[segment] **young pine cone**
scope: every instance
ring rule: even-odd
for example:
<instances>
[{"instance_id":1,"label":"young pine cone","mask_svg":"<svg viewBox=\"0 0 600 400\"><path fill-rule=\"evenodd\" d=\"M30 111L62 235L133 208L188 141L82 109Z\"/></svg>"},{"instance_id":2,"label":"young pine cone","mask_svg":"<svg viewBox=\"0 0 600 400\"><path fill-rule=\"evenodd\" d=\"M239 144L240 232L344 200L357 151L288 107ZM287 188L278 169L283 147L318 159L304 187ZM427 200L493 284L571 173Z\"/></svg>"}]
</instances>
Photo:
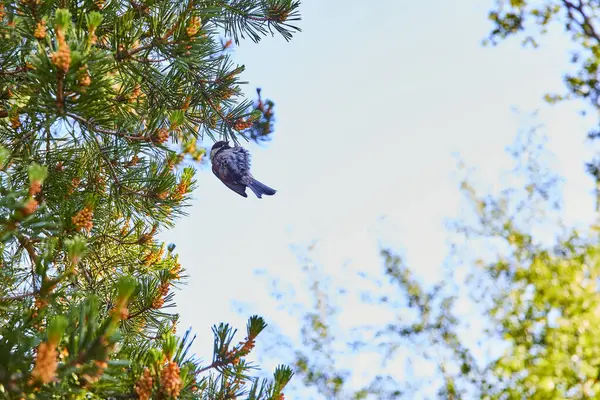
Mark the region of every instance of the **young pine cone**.
<instances>
[{"instance_id":1,"label":"young pine cone","mask_svg":"<svg viewBox=\"0 0 600 400\"><path fill-rule=\"evenodd\" d=\"M38 345L35 365L33 370L31 373L32 378L45 384L51 382L54 378L56 374L58 353L54 344L43 342Z\"/></svg>"},{"instance_id":2,"label":"young pine cone","mask_svg":"<svg viewBox=\"0 0 600 400\"><path fill-rule=\"evenodd\" d=\"M93 219L93 214L92 210L90 206L86 206L81 210L74 216L72 217L72 221L78 231L80 230L91 231L93 224L92 217Z\"/></svg>"},{"instance_id":3,"label":"young pine cone","mask_svg":"<svg viewBox=\"0 0 600 400\"><path fill-rule=\"evenodd\" d=\"M142 376L138 380L135 385L135 391L138 396L139 400L149 400L152 394L153 380L150 372L148 368L145 368Z\"/></svg>"},{"instance_id":4,"label":"young pine cone","mask_svg":"<svg viewBox=\"0 0 600 400\"><path fill-rule=\"evenodd\" d=\"M163 369L161 372L161 387L163 391L166 395L170 397L177 398L179 395L182 386L182 382L180 376L180 369L178 365L174 362L169 362Z\"/></svg>"},{"instance_id":5,"label":"young pine cone","mask_svg":"<svg viewBox=\"0 0 600 400\"><path fill-rule=\"evenodd\" d=\"M164 128L160 128L152 137L152 141L157 144L162 144L168 141L169 137L169 133L168 129Z\"/></svg>"}]
</instances>

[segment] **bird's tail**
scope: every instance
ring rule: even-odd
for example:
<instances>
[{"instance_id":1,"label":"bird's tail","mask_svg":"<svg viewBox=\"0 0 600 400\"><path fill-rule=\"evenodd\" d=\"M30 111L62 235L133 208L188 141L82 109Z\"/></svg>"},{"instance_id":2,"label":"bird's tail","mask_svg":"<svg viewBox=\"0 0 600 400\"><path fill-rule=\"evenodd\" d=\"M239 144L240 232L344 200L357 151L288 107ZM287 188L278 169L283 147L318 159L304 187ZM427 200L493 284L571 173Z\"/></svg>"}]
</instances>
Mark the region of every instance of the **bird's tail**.
<instances>
[{"instance_id":1,"label":"bird's tail","mask_svg":"<svg viewBox=\"0 0 600 400\"><path fill-rule=\"evenodd\" d=\"M255 194L258 198L262 198L262 194L270 196L275 194L276 190L273 189L260 182L253 178L248 186Z\"/></svg>"}]
</instances>

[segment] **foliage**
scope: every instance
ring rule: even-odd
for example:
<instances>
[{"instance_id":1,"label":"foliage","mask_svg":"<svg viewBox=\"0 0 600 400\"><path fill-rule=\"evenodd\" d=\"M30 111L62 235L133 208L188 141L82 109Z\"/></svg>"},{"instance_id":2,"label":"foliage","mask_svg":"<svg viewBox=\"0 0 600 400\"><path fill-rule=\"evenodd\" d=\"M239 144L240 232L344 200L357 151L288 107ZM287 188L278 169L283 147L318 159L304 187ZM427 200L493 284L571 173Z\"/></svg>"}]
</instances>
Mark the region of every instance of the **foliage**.
<instances>
[{"instance_id":1,"label":"foliage","mask_svg":"<svg viewBox=\"0 0 600 400\"><path fill-rule=\"evenodd\" d=\"M313 303L303 311L301 344L290 343L296 371L304 387L294 386L301 393L317 393L314 398L342 399L433 398L451 399L468 398L499 399L583 399L600 397L600 342L599 249L594 228L586 234L560 227L560 180L548 167L542 137L534 130L522 133L510 151L517 166L510 173L512 184L499 192L481 195L468 177L460 185L470 212L461 215L450 224L452 244L443 277L435 284L424 283L416 269L405 264L397 252L382 248L380 274L363 274L363 284L353 289L332 283L310 256L303 259ZM378 354L366 370L374 372L365 385L361 365L365 355ZM375 313L383 317L387 323L368 322ZM342 320L353 320L351 328ZM540 232L552 232L544 237Z\"/></svg>"},{"instance_id":2,"label":"foliage","mask_svg":"<svg viewBox=\"0 0 600 400\"><path fill-rule=\"evenodd\" d=\"M172 289L181 283L185 274L172 247L156 240L156 233L172 225L183 212L195 184L192 161L201 161L206 151L198 145L203 138L256 139L271 132L272 109L267 116L261 100L255 104L242 97L240 75L245 68L233 64L219 36L257 40L272 30L288 40L297 29L289 24L298 18L298 0L167 0L0 1L0 6L0 321L0 396L7 398L218 398L279 399L292 371L287 367L278 367L272 381L260 381L247 375L254 366L244 360L266 323L258 316L249 319L245 340L233 346L234 329L225 323L214 328L215 348L213 361L207 365L186 354L192 339L187 333L180 340L174 336L178 316L167 311L174 304Z\"/></svg>"},{"instance_id":3,"label":"foliage","mask_svg":"<svg viewBox=\"0 0 600 400\"><path fill-rule=\"evenodd\" d=\"M567 92L563 94L546 94L545 99L551 103L567 99L582 99L595 109L600 108L600 77L599 73L600 57L600 23L598 19L600 8L598 2L590 0L545 0L541 1L521 0L496 0L497 5L488 15L494 26L489 36L489 42L495 44L499 41L517 35L525 35L523 44L532 44L537 47L540 36L546 33L553 24L561 24L572 39L573 48L570 62L574 63L575 71L565 76ZM600 159L596 158L587 164L588 172L600 181ZM593 140L600 138L600 131L596 129L588 133L588 137Z\"/></svg>"},{"instance_id":4,"label":"foliage","mask_svg":"<svg viewBox=\"0 0 600 400\"><path fill-rule=\"evenodd\" d=\"M443 278L435 285L422 283L415 267L407 266L396 252L383 248L381 274L367 277L366 282L375 283L360 293L353 293L338 285L329 286L317 263L310 259L303 260L314 303L303 311L302 345L290 344L296 350L290 356L305 387L328 399L394 398L573 399L600 398L600 333L598 277L600 266L597 225L584 232L566 228L560 218L560 180L543 162L544 151L538 135L522 135L511 152L518 164L511 176L519 175L520 179L500 192L483 195L468 178L460 185L471 210L451 223L451 252L445 265ZM488 17L494 25L486 42L495 44L512 36L522 35L524 45L538 46L540 38L553 25L562 25L572 39L574 72L565 76L567 93L549 94L544 98L551 103L568 99L583 99L596 110L599 106L600 26L598 20L600 3L589 0L498 0ZM361 322L355 308L344 307L353 294L370 307L369 314L382 313L389 323L376 325ZM367 352L379 355L374 379L366 384L360 383L360 367ZM589 172L600 182L600 161L596 159L586 165ZM339 322L344 313L354 316L357 321L351 329ZM392 366L406 365L402 374L391 374ZM429 370L429 374L418 374L415 365ZM589 139L598 139L600 133L589 132Z\"/></svg>"}]
</instances>

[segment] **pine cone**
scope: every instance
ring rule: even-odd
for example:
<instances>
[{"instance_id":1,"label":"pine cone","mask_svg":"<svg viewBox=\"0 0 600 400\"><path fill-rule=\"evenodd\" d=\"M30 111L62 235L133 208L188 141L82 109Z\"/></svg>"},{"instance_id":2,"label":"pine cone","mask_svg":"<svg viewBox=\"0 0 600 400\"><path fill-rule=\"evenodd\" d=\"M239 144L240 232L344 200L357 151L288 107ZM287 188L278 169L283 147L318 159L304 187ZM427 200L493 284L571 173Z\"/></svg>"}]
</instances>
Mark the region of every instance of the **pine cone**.
<instances>
[{"instance_id":1,"label":"pine cone","mask_svg":"<svg viewBox=\"0 0 600 400\"><path fill-rule=\"evenodd\" d=\"M83 87L87 87L91 85L91 76L90 76L86 66L85 66L81 68L80 67L78 84Z\"/></svg>"},{"instance_id":2,"label":"pine cone","mask_svg":"<svg viewBox=\"0 0 600 400\"><path fill-rule=\"evenodd\" d=\"M38 347L36 360L34 368L31 374L33 378L45 384L51 382L54 378L56 374L58 353L55 347L46 342L42 342Z\"/></svg>"},{"instance_id":3,"label":"pine cone","mask_svg":"<svg viewBox=\"0 0 600 400\"><path fill-rule=\"evenodd\" d=\"M160 293L163 297L167 295L169 291L170 287L170 283L168 282L162 282L160 286Z\"/></svg>"},{"instance_id":4,"label":"pine cone","mask_svg":"<svg viewBox=\"0 0 600 400\"><path fill-rule=\"evenodd\" d=\"M143 374L138 380L135 385L135 391L138 396L139 400L149 400L152 394L153 380L150 372L148 368L145 368Z\"/></svg>"},{"instance_id":5,"label":"pine cone","mask_svg":"<svg viewBox=\"0 0 600 400\"><path fill-rule=\"evenodd\" d=\"M233 128L238 131L242 131L248 129L252 127L253 123L254 122L249 119L248 120L244 120L240 118L234 124Z\"/></svg>"},{"instance_id":6,"label":"pine cone","mask_svg":"<svg viewBox=\"0 0 600 400\"><path fill-rule=\"evenodd\" d=\"M53 64L64 72L68 71L71 61L71 54L70 49L65 39L65 36L63 31L59 29L55 32L58 40L58 51L52 54L51 59Z\"/></svg>"},{"instance_id":7,"label":"pine cone","mask_svg":"<svg viewBox=\"0 0 600 400\"><path fill-rule=\"evenodd\" d=\"M159 295L153 300L152 304L152 308L155 309L159 309L163 306L165 301L163 297Z\"/></svg>"},{"instance_id":8,"label":"pine cone","mask_svg":"<svg viewBox=\"0 0 600 400\"><path fill-rule=\"evenodd\" d=\"M189 22L186 28L187 35L191 37L197 34L201 27L201 19L198 17L192 17Z\"/></svg>"},{"instance_id":9,"label":"pine cone","mask_svg":"<svg viewBox=\"0 0 600 400\"><path fill-rule=\"evenodd\" d=\"M139 161L139 157L136 155L134 155L130 161L126 163L125 167L129 167L137 165Z\"/></svg>"},{"instance_id":10,"label":"pine cone","mask_svg":"<svg viewBox=\"0 0 600 400\"><path fill-rule=\"evenodd\" d=\"M31 196L35 196L37 194L41 192L41 190L42 186L40 181L34 181L30 183L29 191L29 195Z\"/></svg>"},{"instance_id":11,"label":"pine cone","mask_svg":"<svg viewBox=\"0 0 600 400\"><path fill-rule=\"evenodd\" d=\"M177 185L175 193L171 197L175 200L181 200L186 193L187 193L188 187L187 183L186 183L182 181Z\"/></svg>"},{"instance_id":12,"label":"pine cone","mask_svg":"<svg viewBox=\"0 0 600 400\"><path fill-rule=\"evenodd\" d=\"M34 213L37 209L39 205L38 201L32 198L31 197L22 209L24 216L28 216Z\"/></svg>"},{"instance_id":13,"label":"pine cone","mask_svg":"<svg viewBox=\"0 0 600 400\"><path fill-rule=\"evenodd\" d=\"M167 396L176 398L178 397L182 386L182 382L180 376L180 369L178 365L174 362L168 362L161 372L161 387L163 391Z\"/></svg>"},{"instance_id":14,"label":"pine cone","mask_svg":"<svg viewBox=\"0 0 600 400\"><path fill-rule=\"evenodd\" d=\"M38 22L36 26L36 28L34 32L34 37L41 40L45 38L46 36L46 28L45 21L41 20L43 21Z\"/></svg>"},{"instance_id":15,"label":"pine cone","mask_svg":"<svg viewBox=\"0 0 600 400\"><path fill-rule=\"evenodd\" d=\"M14 114L9 118L10 122L12 128L15 129L19 128L21 126L21 122L18 114Z\"/></svg>"},{"instance_id":16,"label":"pine cone","mask_svg":"<svg viewBox=\"0 0 600 400\"><path fill-rule=\"evenodd\" d=\"M81 210L74 216L72 217L72 221L78 231L80 230L91 231L93 224L92 217L93 219L93 214L92 210L90 206L86 206Z\"/></svg>"},{"instance_id":17,"label":"pine cone","mask_svg":"<svg viewBox=\"0 0 600 400\"><path fill-rule=\"evenodd\" d=\"M157 144L162 144L168 141L169 137L169 133L168 129L164 128L160 128L154 135L153 134L152 141Z\"/></svg>"},{"instance_id":18,"label":"pine cone","mask_svg":"<svg viewBox=\"0 0 600 400\"><path fill-rule=\"evenodd\" d=\"M71 195L74 191L79 185L81 181L81 179L76 177L72 179L71 184L67 191L67 195ZM61 167L62 169L62 165L61 163Z\"/></svg>"}]
</instances>

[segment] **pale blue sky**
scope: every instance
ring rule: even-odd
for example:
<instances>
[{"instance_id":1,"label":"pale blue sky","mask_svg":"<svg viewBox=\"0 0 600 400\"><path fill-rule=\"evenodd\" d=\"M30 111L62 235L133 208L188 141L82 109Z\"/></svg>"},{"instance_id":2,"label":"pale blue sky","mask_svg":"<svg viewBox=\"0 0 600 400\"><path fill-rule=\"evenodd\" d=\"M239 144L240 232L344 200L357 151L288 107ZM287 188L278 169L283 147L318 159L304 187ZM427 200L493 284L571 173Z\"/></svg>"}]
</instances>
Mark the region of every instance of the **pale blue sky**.
<instances>
[{"instance_id":1,"label":"pale blue sky","mask_svg":"<svg viewBox=\"0 0 600 400\"><path fill-rule=\"evenodd\" d=\"M480 43L491 26L485 18L493 0L431 1L387 0L304 0L302 6L302 32L289 43L280 38L266 38L258 45L244 41L235 52L235 60L246 65L247 94L253 96L256 85L263 88L265 96L276 101L276 130L273 141L263 148L251 144L254 176L279 191L274 197L244 199L228 189L206 167L199 171L195 199L187 217L180 220L174 230L162 234L163 239L176 244L182 263L190 275L188 285L176 294L182 330L191 325L198 336L194 349L199 356L210 358L212 349L211 325L222 321L234 323L243 333L247 315L240 315L231 304L236 299L294 338L299 327L292 317L277 308L264 279L255 275L257 268L291 283L298 282L303 276L289 245L323 239L318 258L343 285L352 279L340 272L340 263L349 259L358 268L379 273L378 239L397 246L423 278L436 279L446 252L443 220L459 213L455 152L477 169L480 179L493 187L499 171L510 165L505 149L522 125L512 106L527 113L540 108L539 121L547 125L550 149L556 153L559 172L565 176L566 220L583 222L593 214L592 183L583 170L583 160L587 159L585 136L595 117L582 118L577 112L581 105L572 103L549 107L541 99L547 91L563 91L562 76L567 67L566 40L559 30L543 40L541 50L522 49L516 39L495 48L483 48Z\"/></svg>"}]
</instances>

